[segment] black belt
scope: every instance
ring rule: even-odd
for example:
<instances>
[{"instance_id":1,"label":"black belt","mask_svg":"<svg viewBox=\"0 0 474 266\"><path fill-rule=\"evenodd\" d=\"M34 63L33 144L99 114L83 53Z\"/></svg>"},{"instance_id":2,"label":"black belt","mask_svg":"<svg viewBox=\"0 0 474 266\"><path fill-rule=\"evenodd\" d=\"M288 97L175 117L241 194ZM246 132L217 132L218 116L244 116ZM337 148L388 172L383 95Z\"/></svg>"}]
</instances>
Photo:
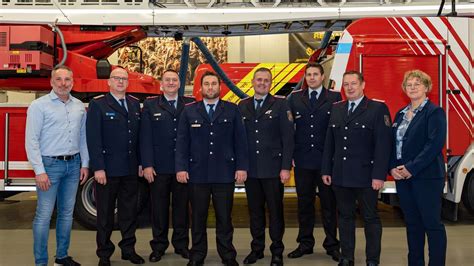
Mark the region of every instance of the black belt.
<instances>
[{"instance_id":1,"label":"black belt","mask_svg":"<svg viewBox=\"0 0 474 266\"><path fill-rule=\"evenodd\" d=\"M60 160L64 161L68 161L73 159L73 157L74 159L76 155L79 155L77 154L73 154L75 155L71 155L55 156L48 156L51 158Z\"/></svg>"}]
</instances>

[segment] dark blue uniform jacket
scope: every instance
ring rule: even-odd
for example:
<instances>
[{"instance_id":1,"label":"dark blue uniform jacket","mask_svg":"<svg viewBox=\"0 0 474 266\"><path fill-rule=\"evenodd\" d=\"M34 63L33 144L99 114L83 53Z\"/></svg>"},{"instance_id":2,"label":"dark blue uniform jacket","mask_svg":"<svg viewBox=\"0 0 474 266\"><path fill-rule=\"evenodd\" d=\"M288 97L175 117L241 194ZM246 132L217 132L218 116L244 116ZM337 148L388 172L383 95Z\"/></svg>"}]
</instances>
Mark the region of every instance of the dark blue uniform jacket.
<instances>
[{"instance_id":1,"label":"dark blue uniform jacket","mask_svg":"<svg viewBox=\"0 0 474 266\"><path fill-rule=\"evenodd\" d=\"M322 166L322 175L332 175L332 184L344 187L372 187L372 179L386 180L387 172L390 156L392 150L391 121L389 111L385 104L364 97L352 115L348 116L348 101L339 102L334 104L332 109L327 133Z\"/></svg>"},{"instance_id":2,"label":"dark blue uniform jacket","mask_svg":"<svg viewBox=\"0 0 474 266\"><path fill-rule=\"evenodd\" d=\"M231 183L235 181L235 170L242 170L248 171L248 157L247 138L241 115L236 104L220 100L215 108L215 112L212 120L209 119L206 109L202 101L191 103L185 107L181 116L178 128L178 133L176 149L176 172L185 171L189 173L189 183Z\"/></svg>"},{"instance_id":3,"label":"dark blue uniform jacket","mask_svg":"<svg viewBox=\"0 0 474 266\"><path fill-rule=\"evenodd\" d=\"M140 123L140 106L139 101L135 98L127 95L126 98L128 109L128 113L120 105L110 93L103 96L97 97L89 103L86 125L87 142L90 158L90 166L93 171L101 170L105 170L107 176L118 176L137 175L139 162L138 138Z\"/></svg>"},{"instance_id":4,"label":"dark blue uniform jacket","mask_svg":"<svg viewBox=\"0 0 474 266\"><path fill-rule=\"evenodd\" d=\"M256 113L253 97L242 100L239 104L239 108L242 114L248 138L249 152L250 169L248 173L248 177L253 178L272 178L279 177L280 170L291 170L292 158L294 146L294 136L293 119L287 103L285 99L276 97L268 94L258 113Z\"/></svg>"},{"instance_id":5,"label":"dark blue uniform jacket","mask_svg":"<svg viewBox=\"0 0 474 266\"><path fill-rule=\"evenodd\" d=\"M304 169L321 169L322 158L327 129L332 105L335 102L341 101L341 97L340 93L331 91L323 88L314 107L311 107L308 94L310 90L302 90L294 91L288 99L295 123L295 148L293 157L295 162L295 166Z\"/></svg>"},{"instance_id":6,"label":"dark blue uniform jacket","mask_svg":"<svg viewBox=\"0 0 474 266\"><path fill-rule=\"evenodd\" d=\"M163 95L148 98L143 105L140 135L140 146L142 165L144 168L149 167L153 167L158 174L175 174L175 158L174 154L176 149L177 131L179 119L186 103L194 102L194 98L183 96L178 97L177 108L173 108Z\"/></svg>"}]
</instances>

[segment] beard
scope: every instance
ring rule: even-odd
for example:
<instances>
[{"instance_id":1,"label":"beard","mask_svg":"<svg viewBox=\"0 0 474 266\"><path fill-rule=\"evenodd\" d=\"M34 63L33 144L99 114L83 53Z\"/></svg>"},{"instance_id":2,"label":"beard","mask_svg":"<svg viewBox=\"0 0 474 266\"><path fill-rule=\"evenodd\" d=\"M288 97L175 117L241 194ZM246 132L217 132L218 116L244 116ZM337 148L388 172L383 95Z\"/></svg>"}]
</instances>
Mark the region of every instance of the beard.
<instances>
[{"instance_id":1,"label":"beard","mask_svg":"<svg viewBox=\"0 0 474 266\"><path fill-rule=\"evenodd\" d=\"M213 100L218 98L220 94L220 91L215 91L217 92L206 92L202 94L204 95L202 95L204 99Z\"/></svg>"}]
</instances>

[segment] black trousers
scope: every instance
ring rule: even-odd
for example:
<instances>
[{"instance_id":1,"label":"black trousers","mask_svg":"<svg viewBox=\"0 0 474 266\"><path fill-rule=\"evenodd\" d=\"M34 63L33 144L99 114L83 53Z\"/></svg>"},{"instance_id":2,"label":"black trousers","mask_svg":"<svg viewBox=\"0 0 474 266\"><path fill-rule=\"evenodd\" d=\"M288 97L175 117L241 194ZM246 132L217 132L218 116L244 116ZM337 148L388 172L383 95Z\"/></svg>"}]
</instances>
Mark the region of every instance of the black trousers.
<instances>
[{"instance_id":1,"label":"black trousers","mask_svg":"<svg viewBox=\"0 0 474 266\"><path fill-rule=\"evenodd\" d=\"M250 229L252 237L251 246L252 251L263 252L265 245L265 236L266 216L265 205L266 203L269 213L269 233L272 243L270 246L271 253L274 255L282 255L284 249L284 245L282 240L285 228L283 212L283 203L284 187L279 178L267 178L263 179L255 178L248 178L245 184L247 198L250 217Z\"/></svg>"},{"instance_id":2,"label":"black trousers","mask_svg":"<svg viewBox=\"0 0 474 266\"><path fill-rule=\"evenodd\" d=\"M226 184L188 184L190 204L191 202L192 222L191 230L192 236L192 246L190 252L190 260L202 262L206 258L208 249L207 234L207 225L208 211L211 198L215 212L216 220L216 240L218 253L222 260L230 260L236 258L236 250L232 243L234 230L231 217L233 204L234 191L235 183L228 183Z\"/></svg>"},{"instance_id":3,"label":"black trousers","mask_svg":"<svg viewBox=\"0 0 474 266\"><path fill-rule=\"evenodd\" d=\"M176 250L184 249L188 249L189 241L189 205L187 185L177 182L175 174L158 174L150 185L152 229L153 238L150 242L150 246L154 252L165 252L169 245L168 239L170 204L171 202L171 211L173 231L171 240L172 244Z\"/></svg>"},{"instance_id":4,"label":"black trousers","mask_svg":"<svg viewBox=\"0 0 474 266\"><path fill-rule=\"evenodd\" d=\"M136 221L137 215L137 207L138 177L134 175L128 176L113 177L107 176L107 185L101 185L95 182L95 194L97 209L97 233L96 237L97 249L96 253L99 258L110 258L116 248L110 239L114 226L114 212L117 200L118 218L118 223L122 238L119 244L123 254L129 254L135 252L135 247L136 240L135 233L137 225Z\"/></svg>"},{"instance_id":5,"label":"black trousers","mask_svg":"<svg viewBox=\"0 0 474 266\"><path fill-rule=\"evenodd\" d=\"M325 234L325 238L323 242L323 247L328 251L339 250L340 246L337 237L337 226L336 203L336 199L334 193L331 188L323 183L319 169L306 169L295 167L295 175L296 189L298 201L298 214L299 230L297 240L301 248L312 250L315 244L315 239L313 234L313 230L315 225L315 206L316 188L318 188L319 195L321 206L321 212L322 222Z\"/></svg>"},{"instance_id":6,"label":"black trousers","mask_svg":"<svg viewBox=\"0 0 474 266\"><path fill-rule=\"evenodd\" d=\"M359 204L364 222L364 226L366 242L366 262L379 263L381 248L382 226L377 210L378 195L378 191L373 190L371 187L365 188L351 188L332 185L337 201L337 208L339 216L339 230L342 258L349 260L354 261L355 237L355 228L356 200Z\"/></svg>"}]
</instances>

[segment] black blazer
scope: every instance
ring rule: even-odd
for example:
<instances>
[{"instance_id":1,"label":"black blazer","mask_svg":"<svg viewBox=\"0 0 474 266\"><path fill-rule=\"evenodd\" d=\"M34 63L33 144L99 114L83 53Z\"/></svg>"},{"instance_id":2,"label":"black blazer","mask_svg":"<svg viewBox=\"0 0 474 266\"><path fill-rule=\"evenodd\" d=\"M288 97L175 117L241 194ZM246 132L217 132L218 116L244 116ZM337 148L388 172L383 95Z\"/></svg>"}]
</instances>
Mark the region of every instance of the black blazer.
<instances>
[{"instance_id":1,"label":"black blazer","mask_svg":"<svg viewBox=\"0 0 474 266\"><path fill-rule=\"evenodd\" d=\"M402 159L397 161L396 152L396 132L403 118L402 109L396 114L392 128L393 150L391 154L390 169L400 165L404 165L415 179L440 179L445 178L445 164L442 152L443 147L446 141L447 128L446 115L443 109L435 105L429 100L424 107L415 116L411 122L403 138L402 155Z\"/></svg>"}]
</instances>

